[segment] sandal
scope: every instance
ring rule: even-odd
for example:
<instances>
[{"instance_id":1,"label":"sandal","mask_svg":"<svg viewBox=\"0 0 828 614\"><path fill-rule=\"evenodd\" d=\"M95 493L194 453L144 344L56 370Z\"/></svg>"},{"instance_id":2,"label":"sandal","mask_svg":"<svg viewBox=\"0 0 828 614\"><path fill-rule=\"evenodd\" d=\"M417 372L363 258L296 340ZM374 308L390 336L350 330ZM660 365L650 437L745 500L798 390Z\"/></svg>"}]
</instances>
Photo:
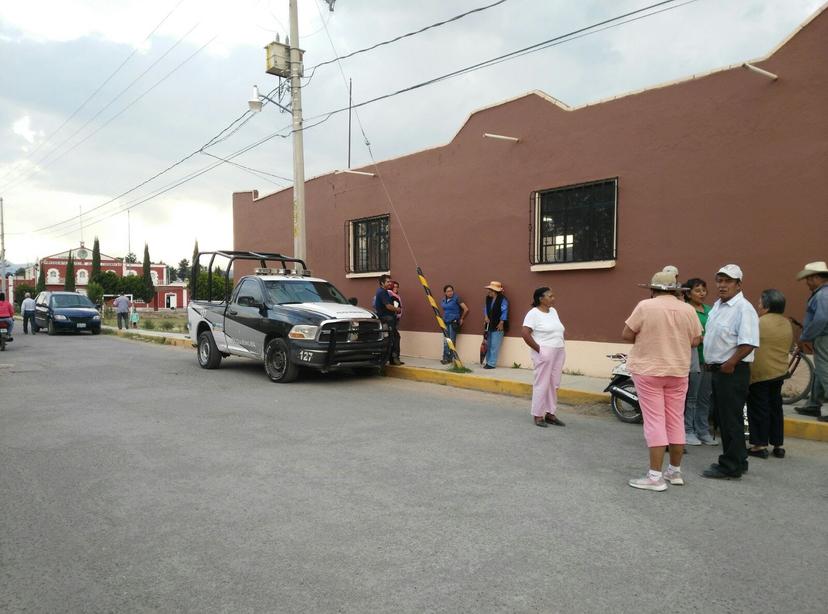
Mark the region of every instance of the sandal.
<instances>
[{"instance_id":1,"label":"sandal","mask_svg":"<svg viewBox=\"0 0 828 614\"><path fill-rule=\"evenodd\" d=\"M565 423L559 419L556 415L550 413L546 413L544 418L545 422L553 425L558 426L564 427Z\"/></svg>"}]
</instances>

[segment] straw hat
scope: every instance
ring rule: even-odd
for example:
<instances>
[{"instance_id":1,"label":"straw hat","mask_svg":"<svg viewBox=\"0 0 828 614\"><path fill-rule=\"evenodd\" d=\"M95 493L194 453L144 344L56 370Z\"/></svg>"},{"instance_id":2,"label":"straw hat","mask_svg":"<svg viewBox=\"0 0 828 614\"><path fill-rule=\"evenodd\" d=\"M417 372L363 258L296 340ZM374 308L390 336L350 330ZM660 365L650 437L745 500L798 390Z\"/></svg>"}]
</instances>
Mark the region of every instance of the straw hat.
<instances>
[{"instance_id":1,"label":"straw hat","mask_svg":"<svg viewBox=\"0 0 828 614\"><path fill-rule=\"evenodd\" d=\"M503 291L503 285L498 281L491 281L489 285L485 286L486 289L489 289L499 293Z\"/></svg>"},{"instance_id":2,"label":"straw hat","mask_svg":"<svg viewBox=\"0 0 828 614\"><path fill-rule=\"evenodd\" d=\"M641 287L663 291L675 291L683 289L681 285L676 281L676 277L673 273L661 271L654 274L649 284L637 284Z\"/></svg>"},{"instance_id":3,"label":"straw hat","mask_svg":"<svg viewBox=\"0 0 828 614\"><path fill-rule=\"evenodd\" d=\"M803 270L798 273L796 279L801 280L811 275L820 274L828 274L828 267L825 261L817 261L806 264Z\"/></svg>"}]
</instances>

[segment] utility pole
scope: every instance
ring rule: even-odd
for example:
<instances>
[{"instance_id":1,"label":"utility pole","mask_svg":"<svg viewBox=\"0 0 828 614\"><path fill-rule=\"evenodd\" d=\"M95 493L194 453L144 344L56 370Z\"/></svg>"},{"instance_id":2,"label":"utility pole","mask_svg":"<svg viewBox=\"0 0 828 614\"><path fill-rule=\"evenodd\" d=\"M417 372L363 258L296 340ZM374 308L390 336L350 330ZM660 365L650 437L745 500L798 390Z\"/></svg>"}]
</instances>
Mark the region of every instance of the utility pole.
<instances>
[{"instance_id":1,"label":"utility pole","mask_svg":"<svg viewBox=\"0 0 828 614\"><path fill-rule=\"evenodd\" d=\"M349 103L348 126L348 161L347 168L350 169L351 167L351 135L352 113L352 79L349 78ZM333 3L331 3L331 12L333 9Z\"/></svg>"},{"instance_id":2,"label":"utility pole","mask_svg":"<svg viewBox=\"0 0 828 614\"><path fill-rule=\"evenodd\" d=\"M297 0L290 0L289 4L290 22L290 36L291 40L290 53L291 102L293 133L294 173L294 208L293 213L294 221L294 257L306 261L305 191L303 141L303 128L301 96L302 53L299 47L298 15Z\"/></svg>"},{"instance_id":3,"label":"utility pole","mask_svg":"<svg viewBox=\"0 0 828 614\"><path fill-rule=\"evenodd\" d=\"M0 277L0 289L4 294L6 291L6 264L5 253L4 230L4 219L3 198L0 196Z\"/></svg>"}]
</instances>

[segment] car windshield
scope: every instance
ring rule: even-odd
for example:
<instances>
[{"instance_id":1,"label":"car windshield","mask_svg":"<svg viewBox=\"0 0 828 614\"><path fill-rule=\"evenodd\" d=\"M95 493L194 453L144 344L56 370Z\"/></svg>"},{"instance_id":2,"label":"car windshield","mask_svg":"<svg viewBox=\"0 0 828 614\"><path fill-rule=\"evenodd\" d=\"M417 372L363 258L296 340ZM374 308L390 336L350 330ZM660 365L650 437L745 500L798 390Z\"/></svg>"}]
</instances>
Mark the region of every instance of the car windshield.
<instances>
[{"instance_id":1,"label":"car windshield","mask_svg":"<svg viewBox=\"0 0 828 614\"><path fill-rule=\"evenodd\" d=\"M52 297L53 303L53 307L60 308L71 308L75 307L94 308L94 306L88 298L82 295L55 295Z\"/></svg>"},{"instance_id":2,"label":"car windshield","mask_svg":"<svg viewBox=\"0 0 828 614\"><path fill-rule=\"evenodd\" d=\"M270 302L278 304L299 303L333 302L347 305L347 300L342 293L329 283L319 281L297 280L273 280L265 282Z\"/></svg>"}]
</instances>

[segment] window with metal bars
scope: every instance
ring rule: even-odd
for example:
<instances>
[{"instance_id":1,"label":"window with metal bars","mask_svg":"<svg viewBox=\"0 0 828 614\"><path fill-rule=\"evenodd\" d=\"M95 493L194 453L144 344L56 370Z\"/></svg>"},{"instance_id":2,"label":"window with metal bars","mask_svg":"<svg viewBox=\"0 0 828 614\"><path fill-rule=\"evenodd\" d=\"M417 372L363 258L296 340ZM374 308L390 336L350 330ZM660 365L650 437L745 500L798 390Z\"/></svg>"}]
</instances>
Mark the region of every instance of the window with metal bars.
<instances>
[{"instance_id":1,"label":"window with metal bars","mask_svg":"<svg viewBox=\"0 0 828 614\"><path fill-rule=\"evenodd\" d=\"M373 217L349 221L350 233L350 272L355 273L381 272L390 270L390 258L389 215Z\"/></svg>"},{"instance_id":2,"label":"window with metal bars","mask_svg":"<svg viewBox=\"0 0 828 614\"><path fill-rule=\"evenodd\" d=\"M536 264L547 264L570 263L613 260L616 256L617 178L535 192L532 196L533 213L531 263Z\"/></svg>"}]
</instances>

